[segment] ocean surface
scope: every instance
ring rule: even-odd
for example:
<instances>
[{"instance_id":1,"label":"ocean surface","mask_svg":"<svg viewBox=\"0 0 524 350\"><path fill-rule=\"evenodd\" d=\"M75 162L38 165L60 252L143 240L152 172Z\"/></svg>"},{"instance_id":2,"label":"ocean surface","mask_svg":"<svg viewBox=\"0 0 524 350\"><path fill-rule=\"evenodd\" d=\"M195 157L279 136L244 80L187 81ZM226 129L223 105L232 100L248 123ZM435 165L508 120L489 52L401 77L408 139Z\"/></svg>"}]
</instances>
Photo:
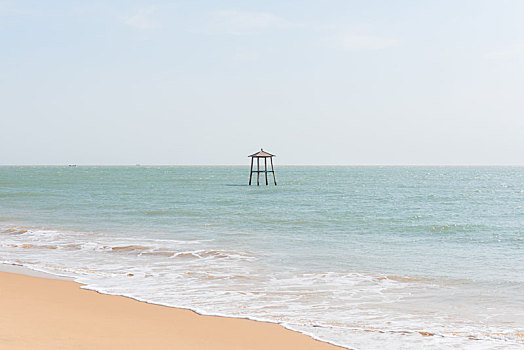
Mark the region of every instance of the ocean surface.
<instances>
[{"instance_id":1,"label":"ocean surface","mask_svg":"<svg viewBox=\"0 0 524 350\"><path fill-rule=\"evenodd\" d=\"M275 165L278 186L248 186L249 167L0 167L0 263L16 264L55 274L70 276L92 290L131 297L148 302L191 309L203 314L223 315L275 322L325 341L355 349L524 349L524 167L284 167Z\"/></svg>"}]
</instances>

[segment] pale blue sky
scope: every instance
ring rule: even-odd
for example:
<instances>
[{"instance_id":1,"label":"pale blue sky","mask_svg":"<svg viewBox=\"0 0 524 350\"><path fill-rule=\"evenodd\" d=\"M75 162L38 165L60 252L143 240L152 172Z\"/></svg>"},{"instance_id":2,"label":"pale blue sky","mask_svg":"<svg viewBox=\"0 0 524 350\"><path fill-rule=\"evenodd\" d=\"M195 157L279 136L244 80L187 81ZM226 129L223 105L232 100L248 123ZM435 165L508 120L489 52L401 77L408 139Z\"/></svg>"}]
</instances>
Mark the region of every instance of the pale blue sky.
<instances>
[{"instance_id":1,"label":"pale blue sky","mask_svg":"<svg viewBox=\"0 0 524 350\"><path fill-rule=\"evenodd\" d=\"M262 147L277 154L276 164L524 164L524 0L377 1L336 0L312 1L0 1L0 164L248 164L247 155Z\"/></svg>"}]
</instances>

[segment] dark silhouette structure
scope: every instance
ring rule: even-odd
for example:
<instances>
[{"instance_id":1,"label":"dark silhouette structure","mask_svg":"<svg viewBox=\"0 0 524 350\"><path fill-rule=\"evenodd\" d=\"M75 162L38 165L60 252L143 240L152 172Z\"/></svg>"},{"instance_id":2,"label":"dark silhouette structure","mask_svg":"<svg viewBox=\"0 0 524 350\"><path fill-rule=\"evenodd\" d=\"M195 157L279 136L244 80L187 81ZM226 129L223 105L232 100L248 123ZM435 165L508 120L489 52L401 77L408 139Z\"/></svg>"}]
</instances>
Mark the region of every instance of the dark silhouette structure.
<instances>
[{"instance_id":1,"label":"dark silhouette structure","mask_svg":"<svg viewBox=\"0 0 524 350\"><path fill-rule=\"evenodd\" d=\"M265 151L261 148L262 149L258 152L248 156L251 157L251 168L249 182L250 186L252 182L252 174L257 172L257 186L260 185L260 173L265 173L265 181L268 186L268 173L272 173L274 181L275 186L277 185L272 159L275 155L269 153ZM260 170L260 158L264 158L264 170ZM253 170L254 161L255 157L257 162L257 170ZM268 170L268 166L267 161L268 157L270 161L271 169L272 170Z\"/></svg>"}]
</instances>

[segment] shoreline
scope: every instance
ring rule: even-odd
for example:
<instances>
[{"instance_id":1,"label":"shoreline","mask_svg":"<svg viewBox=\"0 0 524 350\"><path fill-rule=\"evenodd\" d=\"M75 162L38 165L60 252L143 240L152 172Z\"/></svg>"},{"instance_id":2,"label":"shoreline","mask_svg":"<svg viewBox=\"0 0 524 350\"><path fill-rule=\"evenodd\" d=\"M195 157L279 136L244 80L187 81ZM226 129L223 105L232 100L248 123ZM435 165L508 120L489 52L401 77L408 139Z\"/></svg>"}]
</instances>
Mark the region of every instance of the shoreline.
<instances>
[{"instance_id":1,"label":"shoreline","mask_svg":"<svg viewBox=\"0 0 524 350\"><path fill-rule=\"evenodd\" d=\"M4 317L0 321L0 347L6 346L11 349L39 348L44 349L67 348L90 348L107 349L122 348L141 349L145 348L210 349L291 349L332 350L344 348L314 339L308 335L288 329L279 324L231 317L201 315L191 310L158 305L123 296L102 294L96 291L81 288L81 284L63 277L32 270L23 266L0 264L0 308Z\"/></svg>"},{"instance_id":2,"label":"shoreline","mask_svg":"<svg viewBox=\"0 0 524 350\"><path fill-rule=\"evenodd\" d=\"M33 277L37 277L49 279L63 280L74 281L72 277L57 275L41 271L32 269L28 267L21 265L16 264L0 263L0 272L14 273L15 274L24 275Z\"/></svg>"}]
</instances>

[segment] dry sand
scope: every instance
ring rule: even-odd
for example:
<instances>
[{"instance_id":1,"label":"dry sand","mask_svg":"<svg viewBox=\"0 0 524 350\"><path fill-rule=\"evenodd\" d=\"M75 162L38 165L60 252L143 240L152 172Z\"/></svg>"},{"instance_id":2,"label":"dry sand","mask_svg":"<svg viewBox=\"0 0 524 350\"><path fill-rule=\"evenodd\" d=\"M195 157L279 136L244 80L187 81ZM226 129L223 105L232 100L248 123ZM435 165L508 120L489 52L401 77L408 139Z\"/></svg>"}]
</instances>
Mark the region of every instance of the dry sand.
<instances>
[{"instance_id":1,"label":"dry sand","mask_svg":"<svg viewBox=\"0 0 524 350\"><path fill-rule=\"evenodd\" d=\"M288 330L279 325L242 319L198 315L192 311L149 304L118 296L103 295L96 292L81 289L79 284L71 281L49 279L6 272L0 272L0 349L175 349L179 350L212 349L242 350L255 349L273 350L284 349L342 349L332 345L314 340L308 336Z\"/></svg>"}]
</instances>

